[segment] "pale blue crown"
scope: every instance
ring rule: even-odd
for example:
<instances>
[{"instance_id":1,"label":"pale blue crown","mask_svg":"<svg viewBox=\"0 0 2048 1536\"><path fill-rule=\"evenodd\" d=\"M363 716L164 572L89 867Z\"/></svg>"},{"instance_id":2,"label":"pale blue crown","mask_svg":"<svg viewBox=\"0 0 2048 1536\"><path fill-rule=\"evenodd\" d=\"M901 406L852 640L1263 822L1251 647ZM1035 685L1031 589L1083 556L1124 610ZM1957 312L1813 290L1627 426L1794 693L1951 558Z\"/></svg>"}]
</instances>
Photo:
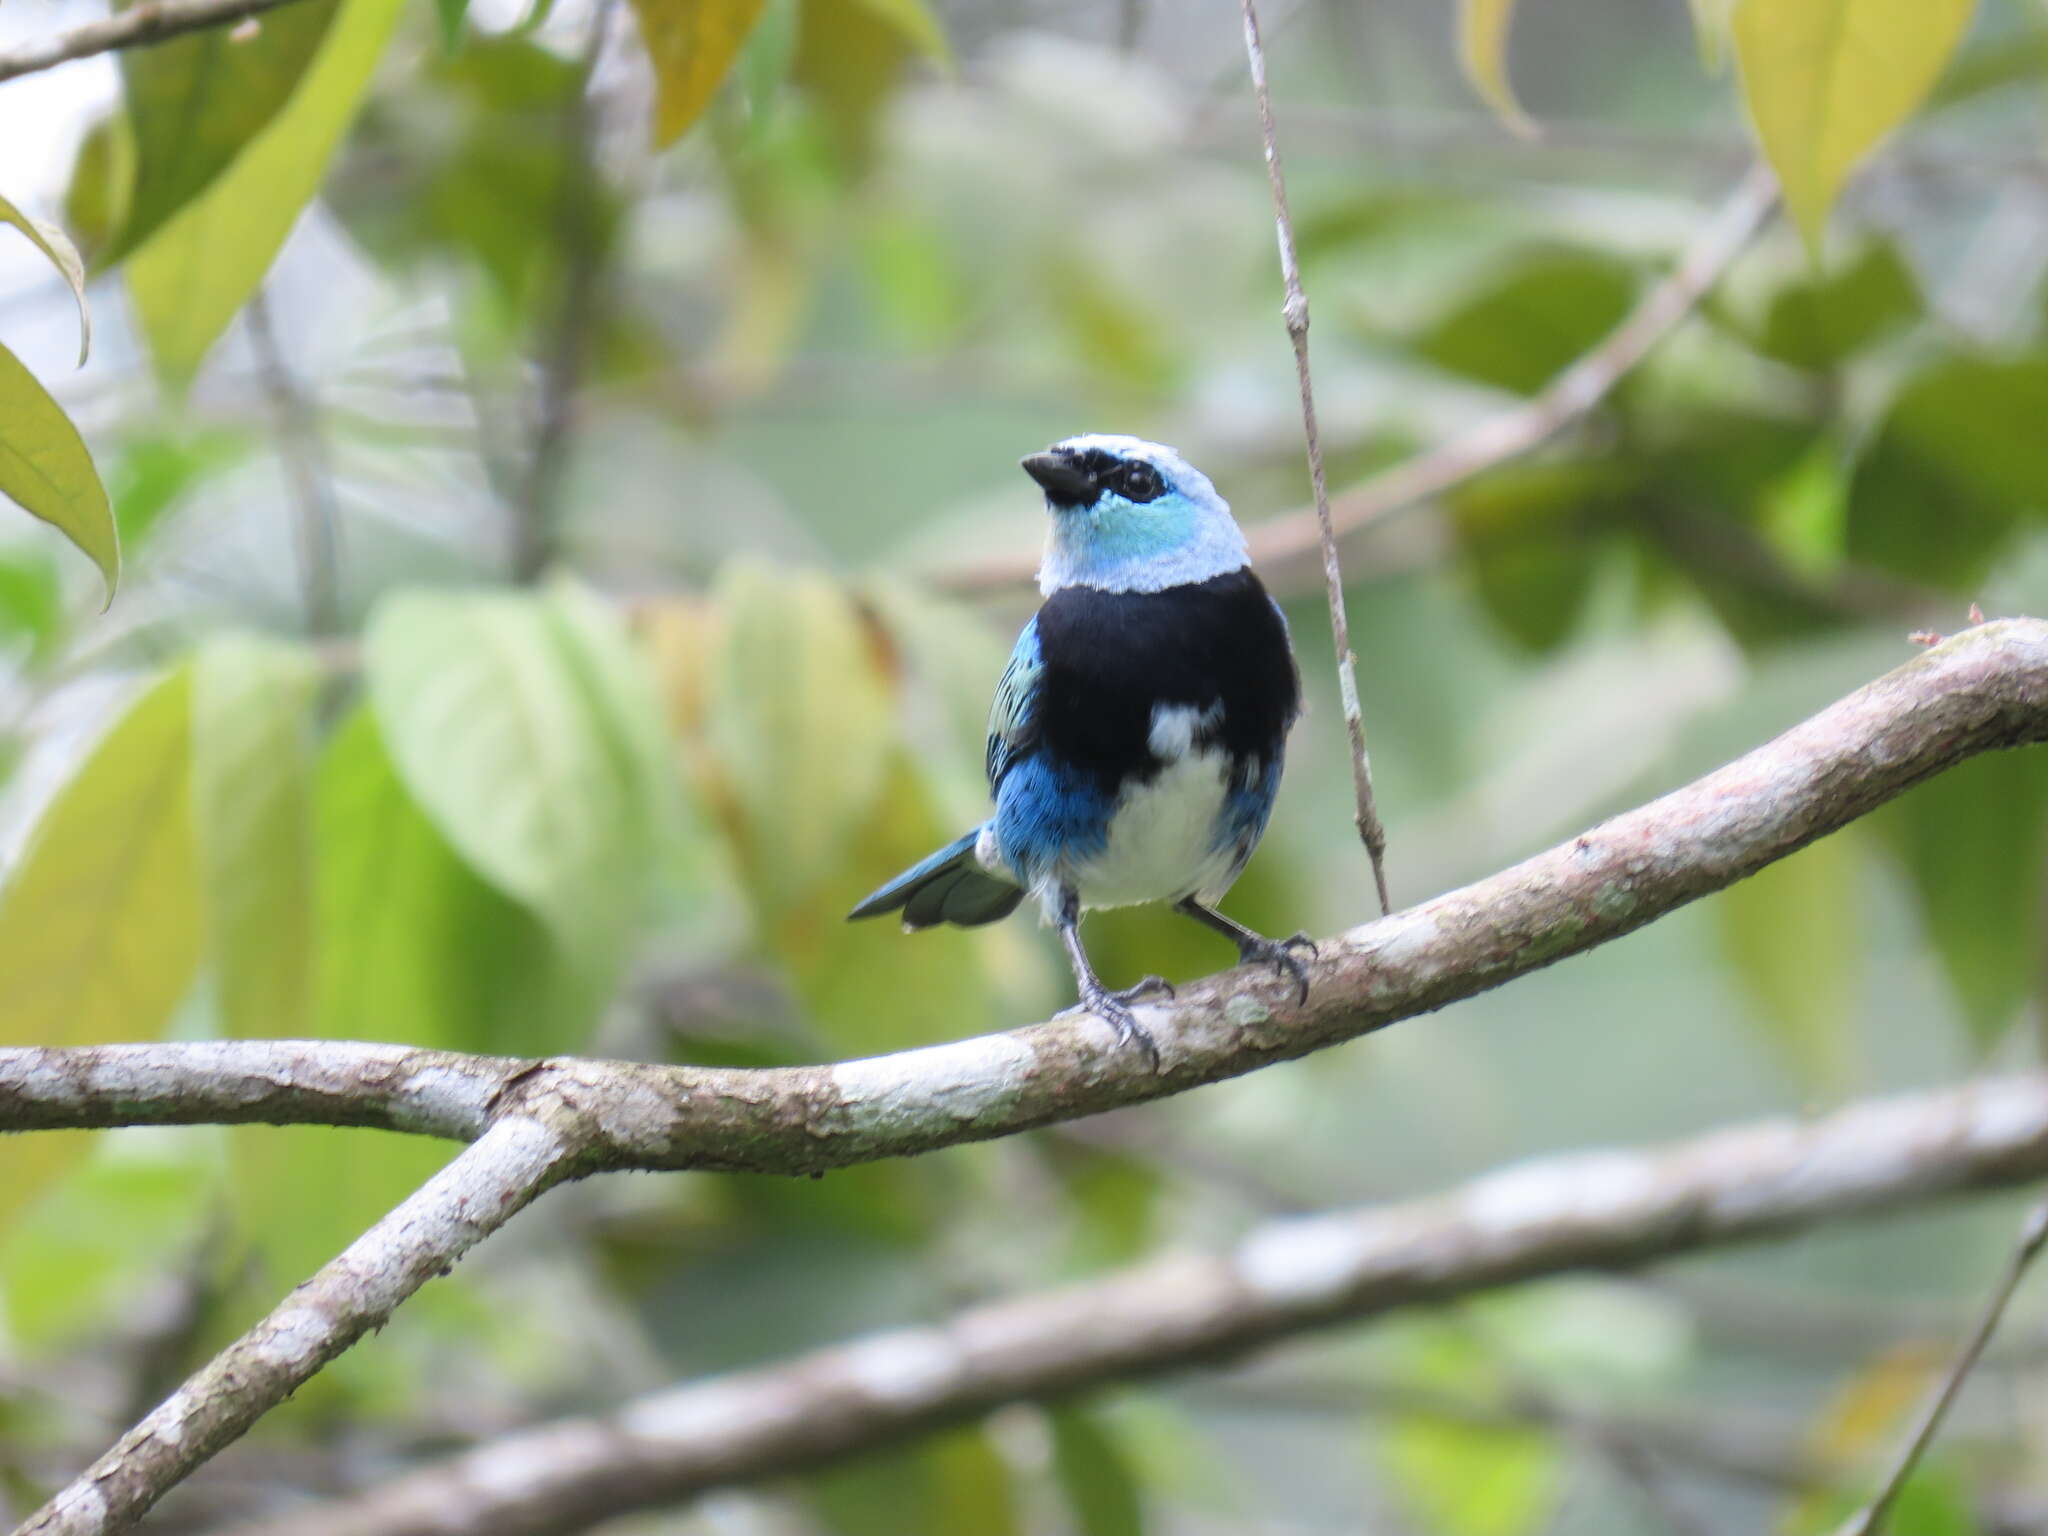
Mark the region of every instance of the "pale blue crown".
<instances>
[{"instance_id":1,"label":"pale blue crown","mask_svg":"<svg viewBox=\"0 0 2048 1536\"><path fill-rule=\"evenodd\" d=\"M1106 489L1088 507L1062 506L1047 497L1052 523L1038 580L1046 595L1066 586L1082 586L1111 591L1150 592L1203 581L1244 568L1249 562L1244 537L1212 483L1171 448L1126 435L1086 434L1053 445L1053 453L1102 451L1122 460L1143 460L1156 470L1167 487L1163 494L1148 502L1134 502Z\"/></svg>"}]
</instances>

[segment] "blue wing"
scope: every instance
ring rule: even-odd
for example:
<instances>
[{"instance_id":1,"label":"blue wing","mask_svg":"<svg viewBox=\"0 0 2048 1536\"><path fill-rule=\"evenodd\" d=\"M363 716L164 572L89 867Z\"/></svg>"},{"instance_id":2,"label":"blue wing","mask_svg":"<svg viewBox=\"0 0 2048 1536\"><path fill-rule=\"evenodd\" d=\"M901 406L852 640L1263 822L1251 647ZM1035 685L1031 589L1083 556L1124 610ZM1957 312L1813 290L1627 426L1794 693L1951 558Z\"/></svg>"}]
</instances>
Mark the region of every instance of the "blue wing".
<instances>
[{"instance_id":1,"label":"blue wing","mask_svg":"<svg viewBox=\"0 0 2048 1536\"><path fill-rule=\"evenodd\" d=\"M991 710L985 752L985 767L992 793L1013 765L1036 747L1039 736L1038 713L1038 685L1044 669L1035 616L1020 634L996 690Z\"/></svg>"}]
</instances>

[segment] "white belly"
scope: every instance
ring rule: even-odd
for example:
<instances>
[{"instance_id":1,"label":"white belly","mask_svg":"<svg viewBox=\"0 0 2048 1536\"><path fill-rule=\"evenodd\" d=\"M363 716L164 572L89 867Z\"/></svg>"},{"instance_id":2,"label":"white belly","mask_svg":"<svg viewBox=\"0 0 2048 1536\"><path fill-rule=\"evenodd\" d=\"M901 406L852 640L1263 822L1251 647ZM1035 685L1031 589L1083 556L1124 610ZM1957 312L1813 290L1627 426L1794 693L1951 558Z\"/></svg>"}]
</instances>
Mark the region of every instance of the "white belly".
<instances>
[{"instance_id":1,"label":"white belly","mask_svg":"<svg viewBox=\"0 0 2048 1536\"><path fill-rule=\"evenodd\" d=\"M1227 755L1220 750L1187 754L1165 764L1149 783L1126 790L1111 821L1107 845L1100 854L1077 863L1067 875L1078 889L1083 907L1100 908L1173 900L1199 892L1218 894L1234 874L1235 848L1215 846L1229 779Z\"/></svg>"}]
</instances>

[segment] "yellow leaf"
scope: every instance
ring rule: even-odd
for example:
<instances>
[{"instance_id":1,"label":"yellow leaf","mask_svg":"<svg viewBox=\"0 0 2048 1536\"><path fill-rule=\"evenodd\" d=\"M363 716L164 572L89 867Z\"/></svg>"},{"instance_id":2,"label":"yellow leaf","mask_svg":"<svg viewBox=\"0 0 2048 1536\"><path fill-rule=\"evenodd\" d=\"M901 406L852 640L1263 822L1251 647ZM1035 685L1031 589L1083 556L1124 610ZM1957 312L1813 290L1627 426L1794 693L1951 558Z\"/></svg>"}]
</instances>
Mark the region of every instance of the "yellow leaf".
<instances>
[{"instance_id":1,"label":"yellow leaf","mask_svg":"<svg viewBox=\"0 0 2048 1536\"><path fill-rule=\"evenodd\" d=\"M20 230L47 256L71 289L78 309L81 327L80 366L87 360L91 338L91 322L84 289L85 281L83 263L78 251L64 231L54 225L26 215L4 197L0 197L0 222L10 223Z\"/></svg>"},{"instance_id":2,"label":"yellow leaf","mask_svg":"<svg viewBox=\"0 0 2048 1536\"><path fill-rule=\"evenodd\" d=\"M241 151L234 161L127 258L126 272L137 315L161 375L180 383L190 378L207 351L256 288L324 176L335 147L353 117L399 11L399 0L345 0L289 102Z\"/></svg>"},{"instance_id":3,"label":"yellow leaf","mask_svg":"<svg viewBox=\"0 0 2048 1536\"><path fill-rule=\"evenodd\" d=\"M201 948L197 856L188 796L190 680L182 670L149 689L107 733L40 820L25 854L0 894L0 977L5 977L6 1007L0 1014L0 1044L54 1046L149 1038L157 1034L189 984ZM12 1136L0 1150L0 1220L10 1215L90 1144L90 1137Z\"/></svg>"},{"instance_id":4,"label":"yellow leaf","mask_svg":"<svg viewBox=\"0 0 2048 1536\"><path fill-rule=\"evenodd\" d=\"M942 28L923 0L860 0L868 11L892 25L919 54L942 64L950 62L950 52Z\"/></svg>"},{"instance_id":5,"label":"yellow leaf","mask_svg":"<svg viewBox=\"0 0 2048 1536\"><path fill-rule=\"evenodd\" d=\"M121 572L118 532L107 494L83 440L65 412L11 352L0 345L0 492L35 516L57 528L98 565L104 577L110 602Z\"/></svg>"},{"instance_id":6,"label":"yellow leaf","mask_svg":"<svg viewBox=\"0 0 2048 1536\"><path fill-rule=\"evenodd\" d=\"M1975 0L1741 0L1732 21L1735 50L1748 109L1764 150L1780 180L1788 207L1810 248L1817 250L1830 208L1852 169L1924 101L1967 29Z\"/></svg>"},{"instance_id":7,"label":"yellow leaf","mask_svg":"<svg viewBox=\"0 0 2048 1536\"><path fill-rule=\"evenodd\" d=\"M656 79L657 99L653 130L654 145L664 147L678 140L704 112L763 9L764 0L633 0L633 6Z\"/></svg>"},{"instance_id":8,"label":"yellow leaf","mask_svg":"<svg viewBox=\"0 0 2048 1536\"><path fill-rule=\"evenodd\" d=\"M1507 72L1507 42L1515 0L1460 0L1459 47L1461 64L1472 85L1511 131L1522 137L1534 136L1536 128L1515 97Z\"/></svg>"}]
</instances>

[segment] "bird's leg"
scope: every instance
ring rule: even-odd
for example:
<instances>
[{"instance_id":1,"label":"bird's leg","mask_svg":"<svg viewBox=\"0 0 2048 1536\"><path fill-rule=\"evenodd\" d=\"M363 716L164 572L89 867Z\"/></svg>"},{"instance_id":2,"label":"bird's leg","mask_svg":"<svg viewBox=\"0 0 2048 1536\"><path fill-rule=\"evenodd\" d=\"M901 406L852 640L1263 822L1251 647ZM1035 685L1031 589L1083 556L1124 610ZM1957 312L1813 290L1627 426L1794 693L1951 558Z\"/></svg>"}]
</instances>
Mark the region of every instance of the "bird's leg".
<instances>
[{"instance_id":1,"label":"bird's leg","mask_svg":"<svg viewBox=\"0 0 2048 1536\"><path fill-rule=\"evenodd\" d=\"M1062 888L1057 925L1075 975L1081 1005L1115 1027L1119 1040L1140 1050L1156 1073L1160 1065L1158 1051L1149 1033L1137 1021L1129 1005L1153 993L1173 997L1173 986L1158 976L1149 976L1122 992L1107 989L1096 974L1079 937L1080 903L1078 893L1072 886Z\"/></svg>"},{"instance_id":2,"label":"bird's leg","mask_svg":"<svg viewBox=\"0 0 2048 1536\"><path fill-rule=\"evenodd\" d=\"M1237 946L1241 964L1267 963L1297 982L1301 1002L1305 1004L1309 994L1310 971L1301 951L1313 959L1318 948L1304 931L1283 940L1268 939L1190 896L1175 904L1175 909L1229 939Z\"/></svg>"}]
</instances>

